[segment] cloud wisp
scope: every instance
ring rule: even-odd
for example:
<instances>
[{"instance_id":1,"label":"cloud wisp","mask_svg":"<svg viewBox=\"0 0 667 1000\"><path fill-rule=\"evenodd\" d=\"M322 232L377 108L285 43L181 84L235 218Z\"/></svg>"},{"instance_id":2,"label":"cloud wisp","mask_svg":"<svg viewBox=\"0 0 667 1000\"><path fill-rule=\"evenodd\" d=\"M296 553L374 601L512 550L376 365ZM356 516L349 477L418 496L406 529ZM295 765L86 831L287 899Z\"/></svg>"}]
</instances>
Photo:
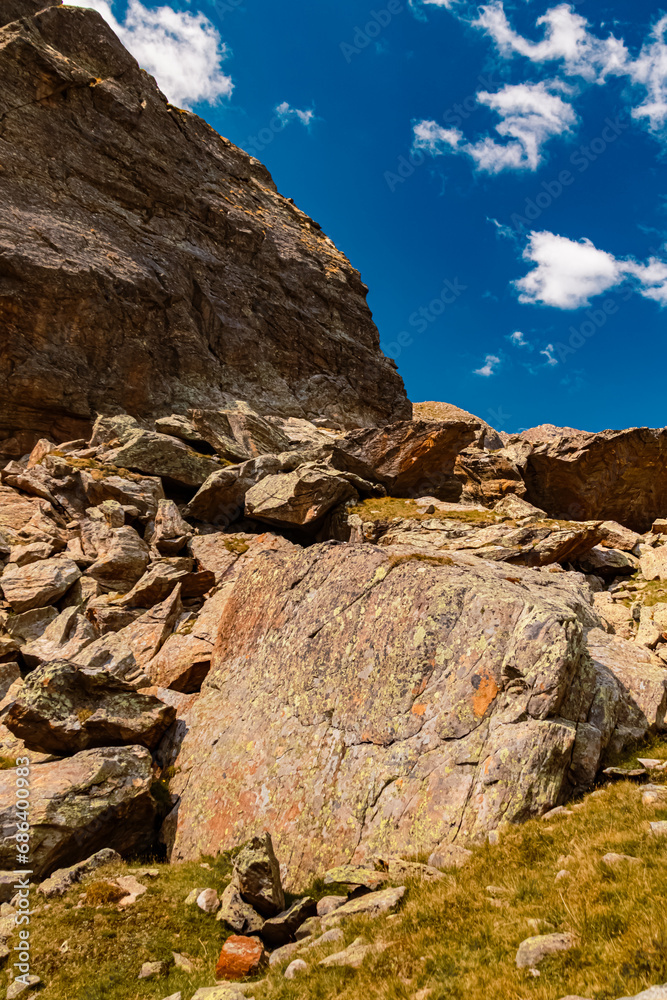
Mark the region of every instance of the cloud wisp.
<instances>
[{"instance_id":1,"label":"cloud wisp","mask_svg":"<svg viewBox=\"0 0 667 1000\"><path fill-rule=\"evenodd\" d=\"M478 369L474 370L474 374L484 377L489 377L495 374L497 369L501 362L501 360L497 355L487 354L485 358L484 365Z\"/></svg>"}]
</instances>

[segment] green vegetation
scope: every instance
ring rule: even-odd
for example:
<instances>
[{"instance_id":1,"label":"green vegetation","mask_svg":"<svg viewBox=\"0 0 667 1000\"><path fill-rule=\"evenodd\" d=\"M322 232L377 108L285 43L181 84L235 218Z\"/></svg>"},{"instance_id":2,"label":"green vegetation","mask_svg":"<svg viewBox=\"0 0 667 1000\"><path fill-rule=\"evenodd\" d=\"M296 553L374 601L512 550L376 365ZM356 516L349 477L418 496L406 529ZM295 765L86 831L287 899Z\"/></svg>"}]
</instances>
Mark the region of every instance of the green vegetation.
<instances>
[{"instance_id":1,"label":"green vegetation","mask_svg":"<svg viewBox=\"0 0 667 1000\"><path fill-rule=\"evenodd\" d=\"M414 500L387 497L367 499L347 508L347 514L358 514L364 521L389 521L395 518L423 521L437 519L445 521L455 521L472 524L482 527L503 522L504 518L490 510L484 512L475 510L445 511L437 510L433 513L427 514L423 506L418 506Z\"/></svg>"},{"instance_id":2,"label":"green vegetation","mask_svg":"<svg viewBox=\"0 0 667 1000\"><path fill-rule=\"evenodd\" d=\"M16 759L12 757L0 756L0 770L5 770L12 769L16 767Z\"/></svg>"},{"instance_id":3,"label":"green vegetation","mask_svg":"<svg viewBox=\"0 0 667 1000\"><path fill-rule=\"evenodd\" d=\"M371 921L357 920L344 926L345 940L303 954L312 968L302 977L288 982L276 967L253 995L262 1000L411 1000L419 990L429 987L431 1000L555 1000L570 995L605 1000L634 995L649 986L667 982L667 841L649 835L649 821L667 819L667 801L644 806L640 786L624 780L574 803L571 814L502 829L499 844L475 847L471 862L434 885L412 883L398 916ZM156 879L140 875L138 863L110 865L37 912L33 919L34 969L47 984L44 1000L160 1000L180 990L186 1000L201 986L212 986L215 962L227 933L222 923L183 902L193 886L211 886L221 892L231 873L231 854L204 863L150 864L160 872ZM528 936L553 930L574 933L577 947L542 962L539 979L515 967L516 948ZM318 967L317 959L350 943L359 934L388 947L368 956L359 970ZM173 950L188 955L196 969L191 975L172 965L168 977L138 982L138 971L144 961L170 960ZM116 875L134 873L149 890L126 910L118 910L109 881ZM622 764L635 765L637 755L667 758L667 741L654 738L618 759ZM608 866L600 860L608 852L631 855L642 863ZM319 880L308 890L317 897L341 890ZM554 881L558 871L567 869L569 877ZM531 921L545 921L537 932Z\"/></svg>"}]
</instances>

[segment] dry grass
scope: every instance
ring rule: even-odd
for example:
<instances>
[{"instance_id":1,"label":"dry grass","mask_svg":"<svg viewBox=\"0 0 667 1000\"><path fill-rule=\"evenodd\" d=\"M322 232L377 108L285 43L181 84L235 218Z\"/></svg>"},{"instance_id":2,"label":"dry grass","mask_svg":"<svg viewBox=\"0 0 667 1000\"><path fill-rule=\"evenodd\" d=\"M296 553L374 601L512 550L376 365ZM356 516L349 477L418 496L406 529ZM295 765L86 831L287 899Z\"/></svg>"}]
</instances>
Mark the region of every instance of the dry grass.
<instances>
[{"instance_id":1,"label":"dry grass","mask_svg":"<svg viewBox=\"0 0 667 1000\"><path fill-rule=\"evenodd\" d=\"M568 994L600 1000L615 1000L667 980L667 842L649 836L649 820L667 819L667 807L643 806L640 786L623 781L576 803L571 814L548 821L537 820L503 830L499 845L476 847L471 863L464 869L449 871L437 886L411 884L402 909L395 918L371 922L359 920L345 927L345 945L360 933L389 944L384 952L369 956L359 970L319 968L317 959L341 946L330 945L304 954L311 967L302 978L288 982L276 968L254 995L264 1000L410 1000L419 989L431 988L430 1000L558 1000ZM89 905L98 895L95 884L137 870L138 864L109 866L35 914L33 923L34 969L47 984L43 1000L160 1000L178 991L188 1000L200 986L212 986L215 961L227 933L220 922L183 902L193 886L223 888L230 875L230 856L208 859L210 871L193 862L166 865L151 863L160 873L156 879L141 879L149 891L124 912L112 903ZM577 948L543 962L539 979L515 968L518 943L535 932L528 921L544 920L556 930L575 933ZM170 959L173 950L190 955L196 968L192 975L173 967L162 980L136 981L142 962ZM641 865L610 868L600 860L609 851L641 858ZM652 740L639 754L667 758L667 742ZM318 882L312 887L317 896L337 890ZM489 884L504 890L494 899L485 889ZM555 883L556 873L566 867L570 878ZM624 762L634 764L636 753L630 753Z\"/></svg>"},{"instance_id":2,"label":"dry grass","mask_svg":"<svg viewBox=\"0 0 667 1000\"><path fill-rule=\"evenodd\" d=\"M347 508L347 514L357 514L365 521L389 521L394 518L409 519L415 521L437 520L448 521L457 521L476 525L482 527L502 522L504 518L490 510L484 512L472 510L448 511L437 511L427 515L423 506L418 506L414 500L386 497L381 498L370 498Z\"/></svg>"}]
</instances>

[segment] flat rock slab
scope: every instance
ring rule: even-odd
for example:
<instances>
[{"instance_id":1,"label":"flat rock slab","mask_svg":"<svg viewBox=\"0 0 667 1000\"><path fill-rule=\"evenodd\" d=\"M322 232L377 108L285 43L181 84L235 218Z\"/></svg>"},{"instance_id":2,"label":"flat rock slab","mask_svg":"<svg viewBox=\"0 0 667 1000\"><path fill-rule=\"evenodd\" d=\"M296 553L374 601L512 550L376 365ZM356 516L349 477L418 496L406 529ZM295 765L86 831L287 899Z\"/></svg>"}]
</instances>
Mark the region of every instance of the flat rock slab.
<instances>
[{"instance_id":1,"label":"flat rock slab","mask_svg":"<svg viewBox=\"0 0 667 1000\"><path fill-rule=\"evenodd\" d=\"M55 871L51 876L40 884L37 891L48 898L63 895L73 885L81 881L83 877L96 870L107 865L121 861L121 856L117 851L107 848L103 848L91 857L68 868Z\"/></svg>"},{"instance_id":2,"label":"flat rock slab","mask_svg":"<svg viewBox=\"0 0 667 1000\"><path fill-rule=\"evenodd\" d=\"M8 565L0 578L0 588L14 611L20 613L47 606L62 597L81 575L81 571L75 562L63 557L55 557L20 567L13 564Z\"/></svg>"},{"instance_id":3,"label":"flat rock slab","mask_svg":"<svg viewBox=\"0 0 667 1000\"><path fill-rule=\"evenodd\" d=\"M325 930L338 925L348 919L359 916L372 919L391 913L398 907L406 891L405 885L369 893L360 897L351 900L322 918L322 926Z\"/></svg>"}]
</instances>

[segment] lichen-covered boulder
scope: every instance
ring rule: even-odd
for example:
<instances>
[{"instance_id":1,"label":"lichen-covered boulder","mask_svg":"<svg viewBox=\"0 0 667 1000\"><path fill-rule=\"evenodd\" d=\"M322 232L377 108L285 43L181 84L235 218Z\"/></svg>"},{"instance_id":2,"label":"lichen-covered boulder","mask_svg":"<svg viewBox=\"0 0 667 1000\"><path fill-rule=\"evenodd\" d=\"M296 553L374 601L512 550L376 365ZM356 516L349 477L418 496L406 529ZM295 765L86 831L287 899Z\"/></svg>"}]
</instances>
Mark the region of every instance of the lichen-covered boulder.
<instances>
[{"instance_id":1,"label":"lichen-covered boulder","mask_svg":"<svg viewBox=\"0 0 667 1000\"><path fill-rule=\"evenodd\" d=\"M151 794L153 775L151 754L146 748L135 746L87 750L64 760L32 767L30 778L30 859L34 879L41 880L59 868L68 867L104 848L112 848L122 855L147 849L152 844L157 806ZM0 771L0 870L16 869L16 774L12 769Z\"/></svg>"},{"instance_id":2,"label":"lichen-covered boulder","mask_svg":"<svg viewBox=\"0 0 667 1000\"><path fill-rule=\"evenodd\" d=\"M139 693L131 686L102 668L82 668L66 661L56 661L39 667L28 675L17 696L4 714L4 723L13 734L23 740L28 750L65 755L96 747L139 745L154 749L176 717L176 710L152 696Z\"/></svg>"},{"instance_id":3,"label":"lichen-covered boulder","mask_svg":"<svg viewBox=\"0 0 667 1000\"><path fill-rule=\"evenodd\" d=\"M222 614L210 672L196 701L186 712L186 729L171 788L181 799L168 836L173 860L231 848L268 826L292 886L337 864L434 850L444 844L479 839L504 822L516 822L558 805L575 786L589 783L610 740L626 738L630 729L660 727L657 694L648 699L643 724L622 696L622 684L610 669L595 668L586 644L586 629L601 626L581 577L492 563L461 552L438 554L400 547L327 543L259 554L239 575ZM635 684L654 678L654 665L636 662ZM614 693L608 703L601 685Z\"/></svg>"},{"instance_id":4,"label":"lichen-covered boulder","mask_svg":"<svg viewBox=\"0 0 667 1000\"><path fill-rule=\"evenodd\" d=\"M274 851L271 836L267 831L261 836L255 836L242 850L235 859L233 881L244 900L265 917L272 917L284 910L285 898L281 880L280 868Z\"/></svg>"}]
</instances>

